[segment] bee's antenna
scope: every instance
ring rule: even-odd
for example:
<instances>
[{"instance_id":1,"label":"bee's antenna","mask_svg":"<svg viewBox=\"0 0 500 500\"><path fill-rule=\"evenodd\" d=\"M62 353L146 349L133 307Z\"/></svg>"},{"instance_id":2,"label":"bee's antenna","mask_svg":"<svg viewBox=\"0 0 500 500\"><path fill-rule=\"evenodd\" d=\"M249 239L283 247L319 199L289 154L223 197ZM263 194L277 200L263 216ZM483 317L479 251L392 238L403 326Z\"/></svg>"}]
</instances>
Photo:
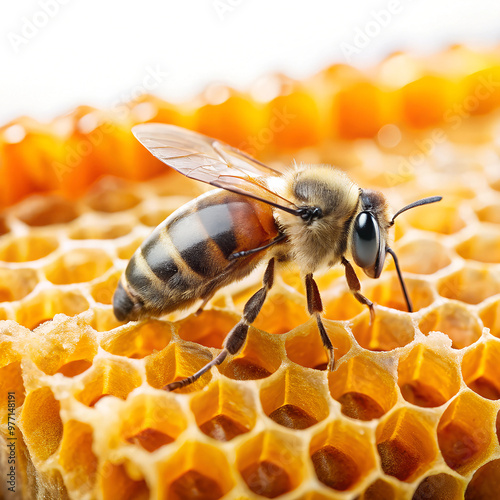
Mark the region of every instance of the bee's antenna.
<instances>
[{"instance_id":1,"label":"bee's antenna","mask_svg":"<svg viewBox=\"0 0 500 500\"><path fill-rule=\"evenodd\" d=\"M386 250L393 258L401 286L403 293L407 306L409 312L413 312L413 309L411 301L404 281L402 275L398 260L398 259L395 253L391 248L387 247Z\"/></svg>"},{"instance_id":2,"label":"bee's antenna","mask_svg":"<svg viewBox=\"0 0 500 500\"><path fill-rule=\"evenodd\" d=\"M432 196L434 197L423 198L425 199L418 200L404 207L397 212L396 213L393 217L390 223L391 227L394 223L394 219L402 213L408 210L419 206L437 202L442 200L442 196ZM393 255L392 252L391 255Z\"/></svg>"}]
</instances>

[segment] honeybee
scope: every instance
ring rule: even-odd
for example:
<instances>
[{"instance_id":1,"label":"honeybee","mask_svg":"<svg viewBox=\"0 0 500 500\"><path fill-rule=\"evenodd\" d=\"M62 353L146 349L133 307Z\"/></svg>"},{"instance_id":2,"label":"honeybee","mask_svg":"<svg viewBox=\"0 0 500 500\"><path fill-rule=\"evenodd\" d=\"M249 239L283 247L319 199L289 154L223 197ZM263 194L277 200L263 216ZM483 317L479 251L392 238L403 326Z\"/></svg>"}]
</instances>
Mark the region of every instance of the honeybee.
<instances>
[{"instance_id":1,"label":"honeybee","mask_svg":"<svg viewBox=\"0 0 500 500\"><path fill-rule=\"evenodd\" d=\"M370 309L371 319L374 315L374 304L360 292L360 284L354 269L346 257L350 255L356 264L371 278L379 278L388 252L392 255L408 309L413 310L395 253L388 246L388 232L396 217L406 210L442 200L436 196L419 200L404 207L391 217L387 201L382 193L359 188L341 170L328 166L295 165L284 171L274 170L243 152L215 139L171 125L150 123L133 127L133 134L155 157L186 176L212 185L220 189L211 190L179 208L157 227L132 256L114 294L113 307L116 318L121 321L161 315L190 306L198 300L202 301L201 309L219 289L246 276L262 261L268 261L261 287L246 303L241 319L227 335L221 353L191 377L165 385L165 390L174 390L192 383L214 366L222 363L228 354L235 355L244 345L249 327L258 315L273 284L275 265L293 261L298 264L305 282L308 312L315 317L321 338L329 357L328 369L334 369L334 348L321 320L322 302L313 274L319 269L340 264L344 266L348 286L356 299Z\"/></svg>"}]
</instances>

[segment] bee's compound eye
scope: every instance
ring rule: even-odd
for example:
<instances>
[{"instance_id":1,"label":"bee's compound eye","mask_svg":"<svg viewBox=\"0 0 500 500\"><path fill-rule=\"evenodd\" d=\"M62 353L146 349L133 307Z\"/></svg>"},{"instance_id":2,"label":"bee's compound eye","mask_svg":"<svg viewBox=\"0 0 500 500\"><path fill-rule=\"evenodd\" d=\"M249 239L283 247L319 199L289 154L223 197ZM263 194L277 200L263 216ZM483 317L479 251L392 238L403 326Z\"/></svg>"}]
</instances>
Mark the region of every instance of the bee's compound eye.
<instances>
[{"instance_id":1,"label":"bee's compound eye","mask_svg":"<svg viewBox=\"0 0 500 500\"><path fill-rule=\"evenodd\" d=\"M377 263L380 246L380 234L376 219L370 212L361 212L357 217L354 225L354 229L352 251L355 263L366 271L370 277L373 270Z\"/></svg>"}]
</instances>

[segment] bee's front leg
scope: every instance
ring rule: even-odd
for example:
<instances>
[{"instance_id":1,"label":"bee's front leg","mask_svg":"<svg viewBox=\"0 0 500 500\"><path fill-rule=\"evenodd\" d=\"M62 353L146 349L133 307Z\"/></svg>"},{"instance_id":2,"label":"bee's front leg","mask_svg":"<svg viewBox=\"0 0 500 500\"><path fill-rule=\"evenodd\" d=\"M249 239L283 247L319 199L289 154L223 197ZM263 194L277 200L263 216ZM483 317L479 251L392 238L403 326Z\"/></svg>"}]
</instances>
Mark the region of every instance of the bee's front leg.
<instances>
[{"instance_id":1,"label":"bee's front leg","mask_svg":"<svg viewBox=\"0 0 500 500\"><path fill-rule=\"evenodd\" d=\"M173 382L163 387L164 390L171 391L184 387L194 382L213 367L221 364L229 354L233 355L239 352L245 343L249 327L254 322L264 303L268 292L273 285L274 277L274 257L269 262L264 275L263 282L263 287L260 289L249 299L245 305L242 319L238 322L228 334L224 342L222 351L215 358L193 375L182 380Z\"/></svg>"},{"instance_id":2,"label":"bee's front leg","mask_svg":"<svg viewBox=\"0 0 500 500\"><path fill-rule=\"evenodd\" d=\"M323 310L322 302L318 287L311 274L307 274L305 278L305 282L308 308L309 314L314 315L317 323L323 345L327 349L329 358L328 364L328 368L331 372L334 368L335 363L334 352L334 348L323 324L320 314Z\"/></svg>"},{"instance_id":3,"label":"bee's front leg","mask_svg":"<svg viewBox=\"0 0 500 500\"><path fill-rule=\"evenodd\" d=\"M352 266L348 260L342 257L342 263L345 268L345 272L347 283L351 292L358 301L362 304L368 306L370 313L370 324L372 324L375 318L375 311L374 304L370 300L360 293L361 286L358 278Z\"/></svg>"}]
</instances>

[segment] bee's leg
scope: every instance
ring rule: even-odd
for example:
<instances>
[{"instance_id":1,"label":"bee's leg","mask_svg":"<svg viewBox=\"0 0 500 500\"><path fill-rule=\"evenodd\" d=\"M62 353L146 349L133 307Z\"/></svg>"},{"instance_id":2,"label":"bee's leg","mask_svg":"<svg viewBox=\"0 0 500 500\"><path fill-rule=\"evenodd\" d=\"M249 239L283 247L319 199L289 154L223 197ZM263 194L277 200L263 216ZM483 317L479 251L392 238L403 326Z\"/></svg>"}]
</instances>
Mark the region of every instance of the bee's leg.
<instances>
[{"instance_id":1,"label":"bee's leg","mask_svg":"<svg viewBox=\"0 0 500 500\"><path fill-rule=\"evenodd\" d=\"M223 345L223 349L217 357L216 357L196 373L182 380L170 383L163 387L164 390L171 391L184 387L194 382L213 367L222 363L228 354L234 355L242 348L246 340L249 327L255 320L265 301L267 293L273 284L274 278L274 257L269 262L264 275L263 282L263 287L256 292L247 302L245 305L242 319L238 322L228 334Z\"/></svg>"},{"instance_id":2,"label":"bee's leg","mask_svg":"<svg viewBox=\"0 0 500 500\"><path fill-rule=\"evenodd\" d=\"M374 304L370 300L360 293L361 286L358 278L352 266L348 260L342 257L342 263L345 268L345 272L347 283L351 292L354 296L360 303L365 305L369 307L370 313L370 323L374 323L373 322L375 318L375 313Z\"/></svg>"},{"instance_id":3,"label":"bee's leg","mask_svg":"<svg viewBox=\"0 0 500 500\"><path fill-rule=\"evenodd\" d=\"M214 292L212 292L205 297L203 299L202 303L194 314L195 316L199 316L203 311L204 308L214 295L215 294L215 290Z\"/></svg>"},{"instance_id":4,"label":"bee's leg","mask_svg":"<svg viewBox=\"0 0 500 500\"><path fill-rule=\"evenodd\" d=\"M307 295L307 302L309 314L314 315L317 323L323 345L327 349L329 358L328 365L328 370L333 371L335 363L334 352L334 348L323 324L320 314L323 310L322 302L318 287L311 274L307 274L305 278L306 291Z\"/></svg>"}]
</instances>

